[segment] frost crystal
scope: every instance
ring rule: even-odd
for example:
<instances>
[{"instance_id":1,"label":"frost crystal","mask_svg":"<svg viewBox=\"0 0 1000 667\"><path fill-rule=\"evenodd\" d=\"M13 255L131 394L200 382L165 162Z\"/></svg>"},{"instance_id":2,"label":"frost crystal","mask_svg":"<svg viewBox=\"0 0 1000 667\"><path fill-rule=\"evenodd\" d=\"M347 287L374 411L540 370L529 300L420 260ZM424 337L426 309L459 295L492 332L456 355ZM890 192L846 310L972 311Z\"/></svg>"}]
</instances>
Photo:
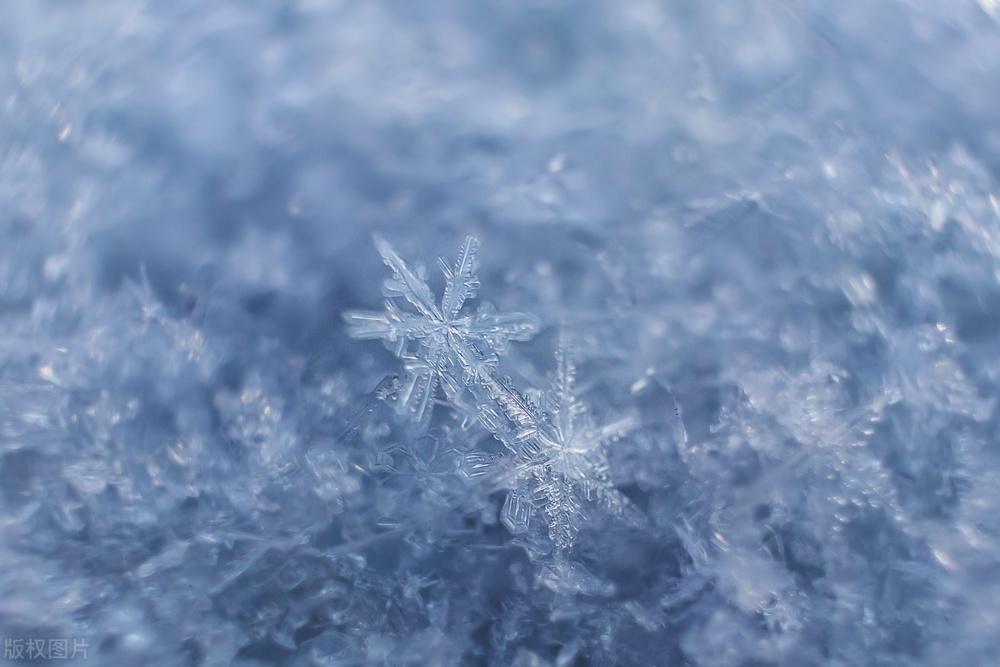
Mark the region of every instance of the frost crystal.
<instances>
[{"instance_id":1,"label":"frost crystal","mask_svg":"<svg viewBox=\"0 0 1000 667\"><path fill-rule=\"evenodd\" d=\"M560 345L556 355L557 364L550 389L539 396L538 409L550 418L551 428L545 430L551 437L540 437L541 445L534 455L521 458L514 469L515 487L508 495L502 510L502 521L514 533L527 531L533 508L538 509L544 514L550 539L558 548L565 549L573 545L582 522L587 518L583 506L585 502L596 502L617 516L634 516L634 510L627 499L615 488L610 475L607 453L607 446L637 427L636 419L630 416L599 426L591 415L587 405L579 400L574 389L576 368L566 345Z\"/></svg>"},{"instance_id":2,"label":"frost crystal","mask_svg":"<svg viewBox=\"0 0 1000 667\"><path fill-rule=\"evenodd\" d=\"M1000 0L709 2L514 2L0 1L0 629L7 660L86 642L96 665L349 665L914 667L1000 665L1000 67ZM557 324L573 339L560 347Z\"/></svg>"},{"instance_id":3,"label":"frost crystal","mask_svg":"<svg viewBox=\"0 0 1000 667\"><path fill-rule=\"evenodd\" d=\"M384 282L383 293L387 297L384 312L352 311L345 313L350 334L356 338L383 340L405 364L406 378L399 395L399 406L423 424L430 418L430 410L438 385L442 386L447 396L454 398L461 389L459 368L491 369L497 357L505 351L509 342L527 340L537 331L538 323L533 317L520 313L498 313L490 305L481 305L474 314L461 314L465 305L478 291L477 263L478 241L471 235L466 237L452 269L442 258L439 263L445 277L445 288L440 304L436 303L422 271L411 269L384 237L375 235L375 245L393 276ZM413 312L402 311L397 302L400 298L409 304Z\"/></svg>"},{"instance_id":4,"label":"frost crystal","mask_svg":"<svg viewBox=\"0 0 1000 667\"><path fill-rule=\"evenodd\" d=\"M632 416L599 427L574 391L575 367L566 344L562 340L556 354L557 365L548 392L521 392L510 378L496 374L498 357L512 340L525 340L538 330L533 317L518 313L499 314L489 307L480 307L475 315L461 315L465 303L476 295L479 285L476 269L478 243L472 235L465 238L453 267L440 260L446 286L440 305L435 302L423 273L410 268L386 240L376 235L374 243L393 276L383 284L387 308L382 312L352 311L344 314L352 337L384 340L405 363L406 378L399 393L399 406L421 422L429 420L431 403L439 383L454 407L466 407L462 395L464 388L474 397L473 416L506 447L510 455L501 461L481 452L469 452L465 459L465 474L474 478L494 472L502 488L511 488L501 511L501 519L512 533L525 532L536 509L544 515L550 540L561 550L571 547L586 516L583 503L597 502L616 516L633 515L627 499L617 491L611 481L606 446L637 426ZM394 300L403 298L415 312L402 311Z\"/></svg>"}]
</instances>

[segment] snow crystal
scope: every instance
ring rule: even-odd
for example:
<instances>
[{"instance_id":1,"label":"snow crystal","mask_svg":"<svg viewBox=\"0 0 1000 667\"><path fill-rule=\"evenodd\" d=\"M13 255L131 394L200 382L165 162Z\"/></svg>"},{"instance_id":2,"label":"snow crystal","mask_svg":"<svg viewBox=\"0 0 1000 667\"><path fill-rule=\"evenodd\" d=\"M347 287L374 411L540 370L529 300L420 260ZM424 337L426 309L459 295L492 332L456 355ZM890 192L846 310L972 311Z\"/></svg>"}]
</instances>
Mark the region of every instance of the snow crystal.
<instances>
[{"instance_id":1,"label":"snow crystal","mask_svg":"<svg viewBox=\"0 0 1000 667\"><path fill-rule=\"evenodd\" d=\"M21 649L86 646L89 665L837 665L991 665L1000 649L1000 462L997 389L1000 375L1000 4L991 0L832 2L506 2L294 0L282 3L113 0L26 0L0 4L0 640L12 665ZM447 254L430 272L416 260Z\"/></svg>"}]
</instances>

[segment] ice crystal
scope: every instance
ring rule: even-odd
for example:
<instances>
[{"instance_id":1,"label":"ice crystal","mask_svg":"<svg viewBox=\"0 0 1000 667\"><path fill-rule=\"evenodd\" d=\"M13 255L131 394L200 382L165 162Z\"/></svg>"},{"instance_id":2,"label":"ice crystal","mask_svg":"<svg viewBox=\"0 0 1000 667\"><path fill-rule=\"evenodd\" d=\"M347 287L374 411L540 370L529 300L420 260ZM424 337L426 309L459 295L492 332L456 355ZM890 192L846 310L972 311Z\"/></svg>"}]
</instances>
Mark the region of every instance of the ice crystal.
<instances>
[{"instance_id":1,"label":"ice crystal","mask_svg":"<svg viewBox=\"0 0 1000 667\"><path fill-rule=\"evenodd\" d=\"M424 275L408 266L386 239L376 235L374 243L393 276L384 283L385 312L350 311L344 316L353 337L384 340L405 363L407 376L399 395L400 404L420 423L429 419L429 405L438 384L455 407L469 409L461 394L466 390L473 396L472 415L506 447L509 455L501 463L500 483L512 486L501 511L501 520L514 534L526 531L536 510L544 516L550 540L561 550L571 547L587 514L585 504L596 502L615 515L627 515L630 508L627 499L613 487L607 456L607 445L637 426L634 417L626 417L598 427L586 404L575 395L575 365L565 341L561 338L550 388L545 392L520 391L509 377L497 375L497 360L510 340L524 340L538 329L535 319L519 313L501 314L482 308L474 315L460 315L464 305L479 289L476 267L478 243L472 235L465 238L453 267L440 260L446 283L440 305L434 301ZM474 451L465 456L467 474L473 478L493 471L495 459ZM407 448L395 446L381 453L381 468L395 471L394 457L412 458L415 454ZM400 311L393 299L403 298L415 312Z\"/></svg>"},{"instance_id":2,"label":"ice crystal","mask_svg":"<svg viewBox=\"0 0 1000 667\"><path fill-rule=\"evenodd\" d=\"M0 632L5 648L63 637L88 642L92 665L683 665L692 667L996 665L1000 644L1000 113L1000 2L989 0L846 2L462 2L0 1ZM571 340L580 382L560 381L556 323ZM417 253L455 249L440 269Z\"/></svg>"},{"instance_id":3,"label":"ice crystal","mask_svg":"<svg viewBox=\"0 0 1000 667\"><path fill-rule=\"evenodd\" d=\"M463 309L478 291L477 263L478 241L471 235L465 238L452 268L442 258L439 263L445 278L445 288L440 304L436 303L422 271L411 269L384 237L375 235L375 246L393 275L383 284L383 293L387 297L384 312L351 311L344 314L351 335L358 338L383 340L405 364L406 378L399 395L399 406L420 422L427 422L438 386L442 387L448 397L455 397L461 389L459 368L491 369L510 341L527 340L537 331L538 323L532 316L520 313L500 313L488 304L481 305L474 313L463 314ZM396 302L401 298L410 305L412 312L402 310Z\"/></svg>"},{"instance_id":4,"label":"ice crystal","mask_svg":"<svg viewBox=\"0 0 1000 667\"><path fill-rule=\"evenodd\" d=\"M596 502L612 513L620 516L635 513L629 502L615 487L611 477L607 450L608 446L635 428L638 422L634 416L627 416L599 426L590 413L588 406L579 399L574 388L576 369L569 349L562 343L556 352L556 365L550 388L538 396L538 407L551 421L550 435L528 456L521 456L514 468L515 482L504 503L501 514L504 524L515 534L529 529L531 516L537 511L543 515L550 539L561 550L572 546L583 521L587 518L586 503Z\"/></svg>"}]
</instances>

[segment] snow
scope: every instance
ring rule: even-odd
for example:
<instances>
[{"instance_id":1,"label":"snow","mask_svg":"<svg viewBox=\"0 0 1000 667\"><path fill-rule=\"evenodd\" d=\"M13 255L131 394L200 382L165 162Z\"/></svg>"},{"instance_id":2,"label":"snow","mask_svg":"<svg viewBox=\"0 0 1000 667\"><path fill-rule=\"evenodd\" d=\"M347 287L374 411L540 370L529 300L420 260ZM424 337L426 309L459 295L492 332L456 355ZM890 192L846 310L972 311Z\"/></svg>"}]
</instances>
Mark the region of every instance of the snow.
<instances>
[{"instance_id":1,"label":"snow","mask_svg":"<svg viewBox=\"0 0 1000 667\"><path fill-rule=\"evenodd\" d=\"M710 2L431 2L28 0L0 5L0 637L7 647L87 646L87 665L991 665L1000 647L1000 466L996 390L1000 377L1000 10L987 0Z\"/></svg>"}]
</instances>

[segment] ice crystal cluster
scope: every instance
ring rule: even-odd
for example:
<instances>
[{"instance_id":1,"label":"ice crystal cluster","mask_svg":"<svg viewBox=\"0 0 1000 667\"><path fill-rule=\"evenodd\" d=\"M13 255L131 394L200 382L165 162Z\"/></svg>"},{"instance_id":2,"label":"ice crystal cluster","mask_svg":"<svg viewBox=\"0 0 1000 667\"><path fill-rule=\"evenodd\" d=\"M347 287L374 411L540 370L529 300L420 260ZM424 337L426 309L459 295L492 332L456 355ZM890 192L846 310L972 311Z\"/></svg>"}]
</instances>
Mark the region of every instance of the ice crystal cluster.
<instances>
[{"instance_id":1,"label":"ice crystal cluster","mask_svg":"<svg viewBox=\"0 0 1000 667\"><path fill-rule=\"evenodd\" d=\"M997 664L1000 641L1000 6L993 0L507 2L28 0L0 3L0 650L0 664L69 662L51 651L64 639L79 664L121 666L600 665L905 667Z\"/></svg>"},{"instance_id":2,"label":"ice crystal cluster","mask_svg":"<svg viewBox=\"0 0 1000 667\"><path fill-rule=\"evenodd\" d=\"M497 314L493 308L481 308L475 316L458 317L464 305L479 285L476 269L477 240L467 236L452 270L441 260L446 283L440 308L435 304L424 276L408 267L388 242L376 235L375 244L394 277L385 283L386 307L384 313L346 312L354 337L382 339L408 364L397 400L401 408L426 424L438 383L462 414L477 414L482 425L504 445L513 463L503 465L499 477L514 482L501 511L502 522L514 533L527 531L535 500L542 507L549 523L548 533L556 549L570 548L583 515L580 492L589 500L596 497L618 514L627 502L611 483L605 444L630 426L625 421L598 429L587 417L587 406L578 401L573 388L575 369L564 346L556 351L558 365L551 390L532 400L513 385L511 378L497 376L497 355L506 349L509 340L524 340L536 332L537 324L524 314ZM466 474L475 478L489 471L490 461L474 450L466 455ZM401 313L391 298L404 297L417 312L411 315ZM406 354L407 338L421 340L415 355ZM467 389L473 401L463 403L462 392Z\"/></svg>"}]
</instances>

